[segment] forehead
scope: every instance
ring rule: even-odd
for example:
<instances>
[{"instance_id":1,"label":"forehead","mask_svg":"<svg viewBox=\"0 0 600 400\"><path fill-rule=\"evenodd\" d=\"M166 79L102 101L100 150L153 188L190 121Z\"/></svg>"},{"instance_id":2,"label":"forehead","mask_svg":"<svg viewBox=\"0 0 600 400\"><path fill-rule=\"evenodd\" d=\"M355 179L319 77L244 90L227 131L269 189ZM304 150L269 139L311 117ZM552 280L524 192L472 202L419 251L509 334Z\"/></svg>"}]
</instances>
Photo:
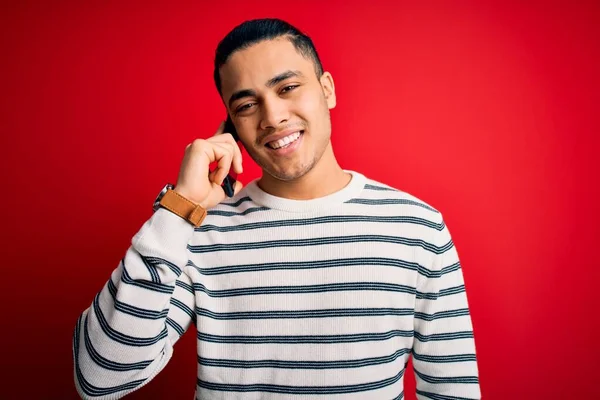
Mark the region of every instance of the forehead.
<instances>
[{"instance_id":1,"label":"forehead","mask_svg":"<svg viewBox=\"0 0 600 400\"><path fill-rule=\"evenodd\" d=\"M262 41L248 48L234 52L220 70L222 86L222 93L225 99L229 93L242 89L262 89L269 79L283 72L290 70L298 70L306 77L315 75L313 62L300 54L288 38L283 37L270 40Z\"/></svg>"}]
</instances>

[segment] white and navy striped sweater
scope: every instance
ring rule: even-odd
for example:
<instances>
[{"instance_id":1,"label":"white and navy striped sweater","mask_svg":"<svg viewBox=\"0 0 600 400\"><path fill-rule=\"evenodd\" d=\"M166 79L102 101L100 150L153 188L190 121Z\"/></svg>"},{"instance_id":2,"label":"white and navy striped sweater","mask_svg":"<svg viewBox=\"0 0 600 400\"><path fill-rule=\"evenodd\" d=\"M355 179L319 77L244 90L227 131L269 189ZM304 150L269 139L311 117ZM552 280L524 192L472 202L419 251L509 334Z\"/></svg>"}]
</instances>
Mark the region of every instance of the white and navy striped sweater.
<instances>
[{"instance_id":1,"label":"white and navy striped sweater","mask_svg":"<svg viewBox=\"0 0 600 400\"><path fill-rule=\"evenodd\" d=\"M352 172L351 184L329 196L307 201L291 200L270 196L251 181L236 197L211 209L201 228L196 228L170 212L161 208L144 224L106 285L79 319L74 335L75 382L82 398L118 399L149 382L169 362L175 343L193 322L197 330L198 368L196 398L204 400L229 399L403 399L403 377L409 356L413 357L419 399L480 399L474 340L462 273L457 253L440 213L417 198Z\"/></svg>"}]
</instances>

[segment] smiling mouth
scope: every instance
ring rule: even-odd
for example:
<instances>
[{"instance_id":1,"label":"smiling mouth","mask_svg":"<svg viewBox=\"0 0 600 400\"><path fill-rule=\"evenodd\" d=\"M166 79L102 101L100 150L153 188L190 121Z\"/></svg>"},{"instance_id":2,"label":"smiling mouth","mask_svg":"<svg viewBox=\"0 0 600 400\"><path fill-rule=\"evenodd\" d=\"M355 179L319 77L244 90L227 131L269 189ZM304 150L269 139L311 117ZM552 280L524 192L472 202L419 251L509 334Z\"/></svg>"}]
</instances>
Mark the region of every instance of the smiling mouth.
<instances>
[{"instance_id":1,"label":"smiling mouth","mask_svg":"<svg viewBox=\"0 0 600 400\"><path fill-rule=\"evenodd\" d=\"M300 130L300 131L295 132L285 137L275 141L269 142L265 145L271 149L277 150L285 148L289 146L295 142L301 137L304 132L304 130Z\"/></svg>"}]
</instances>

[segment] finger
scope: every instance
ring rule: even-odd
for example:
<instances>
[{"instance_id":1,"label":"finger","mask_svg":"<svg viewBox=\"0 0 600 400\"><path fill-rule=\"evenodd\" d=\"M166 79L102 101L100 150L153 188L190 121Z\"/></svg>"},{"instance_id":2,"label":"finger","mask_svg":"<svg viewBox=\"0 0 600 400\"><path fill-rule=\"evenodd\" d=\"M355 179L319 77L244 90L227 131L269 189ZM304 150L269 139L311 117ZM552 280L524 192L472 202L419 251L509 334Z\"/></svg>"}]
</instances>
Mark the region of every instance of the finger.
<instances>
[{"instance_id":1,"label":"finger","mask_svg":"<svg viewBox=\"0 0 600 400\"><path fill-rule=\"evenodd\" d=\"M220 148L224 151L230 152L229 153L232 158L232 161L234 156L235 150L235 145L231 143L227 142L220 142L218 143L213 143L213 146L216 146Z\"/></svg>"},{"instance_id":2,"label":"finger","mask_svg":"<svg viewBox=\"0 0 600 400\"><path fill-rule=\"evenodd\" d=\"M233 141L233 149L234 151L233 156L233 160L234 170L240 175L243 171L243 160L241 151L240 147L237 142Z\"/></svg>"},{"instance_id":3,"label":"finger","mask_svg":"<svg viewBox=\"0 0 600 400\"><path fill-rule=\"evenodd\" d=\"M224 132L222 134L218 135L216 135L208 139L207 140L211 142L218 143L228 142L231 143L231 142L235 143L235 141L230 133Z\"/></svg>"},{"instance_id":4,"label":"finger","mask_svg":"<svg viewBox=\"0 0 600 400\"><path fill-rule=\"evenodd\" d=\"M234 149L229 147L227 143L216 143L212 140L205 140L200 149L207 158L210 163L218 162L221 157L223 157L224 153L230 153L230 157L232 158Z\"/></svg>"},{"instance_id":5,"label":"finger","mask_svg":"<svg viewBox=\"0 0 600 400\"><path fill-rule=\"evenodd\" d=\"M239 193L243 187L243 186L242 182L236 180L236 182L234 184L234 195Z\"/></svg>"},{"instance_id":6,"label":"finger","mask_svg":"<svg viewBox=\"0 0 600 400\"><path fill-rule=\"evenodd\" d=\"M233 154L232 150L218 144L213 144L214 151L217 157L217 167L215 170L214 182L221 185L223 181L229 172L232 162Z\"/></svg>"},{"instance_id":7,"label":"finger","mask_svg":"<svg viewBox=\"0 0 600 400\"><path fill-rule=\"evenodd\" d=\"M209 174L209 181L211 182L215 182L215 177L217 169L216 171L216 169L212 171Z\"/></svg>"},{"instance_id":8,"label":"finger","mask_svg":"<svg viewBox=\"0 0 600 400\"><path fill-rule=\"evenodd\" d=\"M235 140L231 134L225 133L224 134L208 139L213 143L226 143L230 144L233 151L234 152L233 157L233 163L235 172L239 174L243 173L243 162L242 153L239 144Z\"/></svg>"}]
</instances>

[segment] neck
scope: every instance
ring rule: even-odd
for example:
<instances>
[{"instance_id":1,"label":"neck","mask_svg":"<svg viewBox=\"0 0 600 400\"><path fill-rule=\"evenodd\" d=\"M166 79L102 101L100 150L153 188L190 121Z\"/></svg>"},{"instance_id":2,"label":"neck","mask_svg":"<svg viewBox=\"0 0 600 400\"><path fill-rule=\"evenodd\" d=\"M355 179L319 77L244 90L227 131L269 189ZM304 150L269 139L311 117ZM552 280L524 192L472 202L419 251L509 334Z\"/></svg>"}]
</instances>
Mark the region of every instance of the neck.
<instances>
[{"instance_id":1,"label":"neck","mask_svg":"<svg viewBox=\"0 0 600 400\"><path fill-rule=\"evenodd\" d=\"M264 173L258 182L259 187L264 191L274 196L290 199L301 200L308 200L323 197L336 192L345 187L350 181L352 177L341 168L337 162L330 142L327 147L320 160L314 165L312 169L300 178L289 181L283 181Z\"/></svg>"}]
</instances>

